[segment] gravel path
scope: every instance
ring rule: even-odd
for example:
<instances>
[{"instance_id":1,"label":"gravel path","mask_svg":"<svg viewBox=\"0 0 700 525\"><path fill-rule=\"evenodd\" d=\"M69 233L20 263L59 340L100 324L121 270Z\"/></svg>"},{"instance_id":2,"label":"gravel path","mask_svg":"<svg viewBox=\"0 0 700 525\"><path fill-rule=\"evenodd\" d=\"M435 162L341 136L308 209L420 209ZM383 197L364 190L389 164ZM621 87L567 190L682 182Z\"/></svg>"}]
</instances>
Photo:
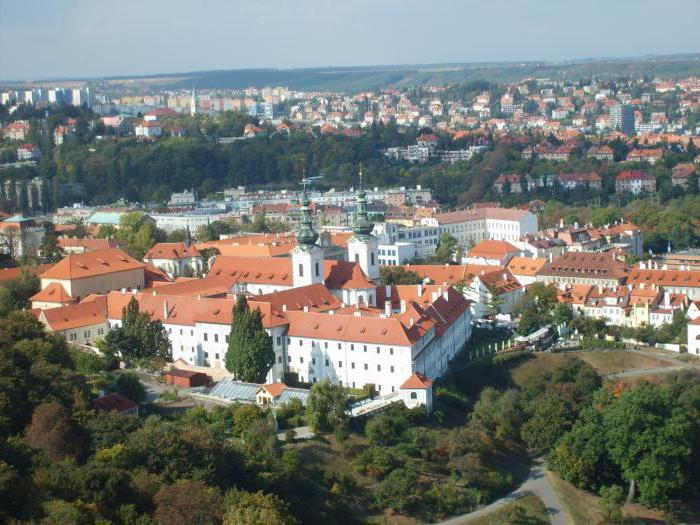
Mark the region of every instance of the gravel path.
<instances>
[{"instance_id":1,"label":"gravel path","mask_svg":"<svg viewBox=\"0 0 700 525\"><path fill-rule=\"evenodd\" d=\"M535 495L543 501L549 515L552 525L567 525L566 513L560 501L546 475L544 462L543 458L537 458L527 478L522 485L513 492L483 508L473 512L452 518L441 523L444 525L458 525L467 524L472 520L486 515L496 511L508 504L529 493Z\"/></svg>"}]
</instances>

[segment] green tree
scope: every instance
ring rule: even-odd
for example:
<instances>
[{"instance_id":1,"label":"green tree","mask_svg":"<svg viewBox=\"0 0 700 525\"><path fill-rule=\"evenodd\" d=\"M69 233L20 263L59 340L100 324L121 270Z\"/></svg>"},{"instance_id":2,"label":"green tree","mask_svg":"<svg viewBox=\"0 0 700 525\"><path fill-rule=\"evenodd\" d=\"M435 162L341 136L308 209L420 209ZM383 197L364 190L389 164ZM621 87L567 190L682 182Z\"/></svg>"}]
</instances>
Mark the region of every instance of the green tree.
<instances>
[{"instance_id":1,"label":"green tree","mask_svg":"<svg viewBox=\"0 0 700 525\"><path fill-rule=\"evenodd\" d=\"M608 521L612 523L620 523L622 520L622 506L624 502L624 489L617 485L613 485L609 486L603 486L600 490L600 510Z\"/></svg>"},{"instance_id":2,"label":"green tree","mask_svg":"<svg viewBox=\"0 0 700 525\"><path fill-rule=\"evenodd\" d=\"M648 386L643 386L623 393L619 399L604 411L603 419L610 457L620 466L624 479L629 482L628 500L633 499L638 485L641 503L649 505L664 505L684 484L688 477L687 465L692 453L695 427L686 408L677 403L671 390Z\"/></svg>"},{"instance_id":3,"label":"green tree","mask_svg":"<svg viewBox=\"0 0 700 525\"><path fill-rule=\"evenodd\" d=\"M226 368L242 381L258 383L264 382L269 370L274 364L275 355L272 344L272 339L265 330L262 323L262 317L259 308L251 312L244 296L240 295L234 308L228 350L225 357Z\"/></svg>"},{"instance_id":4,"label":"green tree","mask_svg":"<svg viewBox=\"0 0 700 525\"><path fill-rule=\"evenodd\" d=\"M45 222L44 225L45 232L44 237L40 246L40 254L50 262L55 263L62 259L64 254L58 244L58 239L52 222Z\"/></svg>"},{"instance_id":5,"label":"green tree","mask_svg":"<svg viewBox=\"0 0 700 525\"><path fill-rule=\"evenodd\" d=\"M264 524L275 525L292 525L297 522L290 514L287 504L277 496L272 494L266 494L261 491L255 492L247 492L242 490L234 489L226 494L224 500L224 508L223 525L260 525Z\"/></svg>"},{"instance_id":6,"label":"green tree","mask_svg":"<svg viewBox=\"0 0 700 525\"><path fill-rule=\"evenodd\" d=\"M346 418L347 396L342 385L331 383L330 380L324 380L312 385L307 401L306 410L306 418L307 422L316 432L330 432L345 424Z\"/></svg>"},{"instance_id":7,"label":"green tree","mask_svg":"<svg viewBox=\"0 0 700 525\"><path fill-rule=\"evenodd\" d=\"M433 260L437 263L444 264L451 264L461 259L461 249L456 238L447 233L443 233L440 237Z\"/></svg>"},{"instance_id":8,"label":"green tree","mask_svg":"<svg viewBox=\"0 0 700 525\"><path fill-rule=\"evenodd\" d=\"M144 401L146 393L145 388L135 373L131 372L127 372L119 375L115 382L115 391L123 395L129 399L137 403L141 403Z\"/></svg>"},{"instance_id":9,"label":"green tree","mask_svg":"<svg viewBox=\"0 0 700 525\"><path fill-rule=\"evenodd\" d=\"M215 525L220 523L222 512L222 498L217 489L206 485L200 481L179 480L172 485L163 486L154 497L155 511L154 516L157 523L165 525Z\"/></svg>"},{"instance_id":10,"label":"green tree","mask_svg":"<svg viewBox=\"0 0 700 525\"><path fill-rule=\"evenodd\" d=\"M380 274L381 282L386 285L399 285L420 284L423 282L423 278L419 274L408 269L402 266L382 266L380 269Z\"/></svg>"},{"instance_id":11,"label":"green tree","mask_svg":"<svg viewBox=\"0 0 700 525\"><path fill-rule=\"evenodd\" d=\"M552 286L540 282L536 282L529 286L516 309L521 315L517 331L521 334L526 335L552 322L552 312L557 302L556 289Z\"/></svg>"}]
</instances>

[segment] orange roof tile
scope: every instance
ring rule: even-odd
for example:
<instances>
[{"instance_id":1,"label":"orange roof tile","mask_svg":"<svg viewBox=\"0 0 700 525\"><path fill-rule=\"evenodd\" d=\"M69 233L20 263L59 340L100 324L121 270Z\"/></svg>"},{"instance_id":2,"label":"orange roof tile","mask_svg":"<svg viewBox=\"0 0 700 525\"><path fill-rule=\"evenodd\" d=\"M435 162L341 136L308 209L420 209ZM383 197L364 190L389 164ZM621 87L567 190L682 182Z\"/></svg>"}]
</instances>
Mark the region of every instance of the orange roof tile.
<instances>
[{"instance_id":1,"label":"orange roof tile","mask_svg":"<svg viewBox=\"0 0 700 525\"><path fill-rule=\"evenodd\" d=\"M146 266L117 248L111 248L102 250L69 255L41 274L40 278L67 279L76 279L117 272L138 269L142 269Z\"/></svg>"},{"instance_id":2,"label":"orange roof tile","mask_svg":"<svg viewBox=\"0 0 700 525\"><path fill-rule=\"evenodd\" d=\"M507 267L514 275L533 276L533 278L547 261L547 258L537 258L518 256L513 258L508 262Z\"/></svg>"},{"instance_id":3,"label":"orange roof tile","mask_svg":"<svg viewBox=\"0 0 700 525\"><path fill-rule=\"evenodd\" d=\"M500 240L483 240L468 250L467 257L482 257L491 259L502 259L508 254L520 251L519 249L506 241Z\"/></svg>"},{"instance_id":4,"label":"orange roof tile","mask_svg":"<svg viewBox=\"0 0 700 525\"><path fill-rule=\"evenodd\" d=\"M29 301L36 302L63 303L72 303L77 300L66 292L61 284L54 282L48 285L48 286L31 297Z\"/></svg>"},{"instance_id":5,"label":"orange roof tile","mask_svg":"<svg viewBox=\"0 0 700 525\"><path fill-rule=\"evenodd\" d=\"M424 375L419 372L415 372L399 387L402 389L427 389L433 384L433 380L430 379Z\"/></svg>"},{"instance_id":6,"label":"orange roof tile","mask_svg":"<svg viewBox=\"0 0 700 525\"><path fill-rule=\"evenodd\" d=\"M151 248L144 256L144 260L163 259L178 259L196 257L200 257L200 253L195 246L188 246L182 242L175 242L173 243L158 243Z\"/></svg>"},{"instance_id":7,"label":"orange roof tile","mask_svg":"<svg viewBox=\"0 0 700 525\"><path fill-rule=\"evenodd\" d=\"M104 296L95 300L44 310L40 315L40 319L43 318L52 331L61 331L99 324L107 323L107 300Z\"/></svg>"}]
</instances>

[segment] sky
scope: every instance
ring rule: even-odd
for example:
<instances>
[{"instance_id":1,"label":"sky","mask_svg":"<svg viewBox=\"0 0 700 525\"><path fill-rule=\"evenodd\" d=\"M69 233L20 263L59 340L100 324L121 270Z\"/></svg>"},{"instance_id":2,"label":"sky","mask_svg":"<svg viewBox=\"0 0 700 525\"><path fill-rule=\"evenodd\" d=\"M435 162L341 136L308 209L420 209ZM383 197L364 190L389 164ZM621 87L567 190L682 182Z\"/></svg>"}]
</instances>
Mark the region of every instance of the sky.
<instances>
[{"instance_id":1,"label":"sky","mask_svg":"<svg viewBox=\"0 0 700 525\"><path fill-rule=\"evenodd\" d=\"M0 0L0 80L31 80L57 78L81 78L209 70L271 67L280 68L504 61L554 60L700 52L700 0L507 0L52 0Z\"/></svg>"}]
</instances>

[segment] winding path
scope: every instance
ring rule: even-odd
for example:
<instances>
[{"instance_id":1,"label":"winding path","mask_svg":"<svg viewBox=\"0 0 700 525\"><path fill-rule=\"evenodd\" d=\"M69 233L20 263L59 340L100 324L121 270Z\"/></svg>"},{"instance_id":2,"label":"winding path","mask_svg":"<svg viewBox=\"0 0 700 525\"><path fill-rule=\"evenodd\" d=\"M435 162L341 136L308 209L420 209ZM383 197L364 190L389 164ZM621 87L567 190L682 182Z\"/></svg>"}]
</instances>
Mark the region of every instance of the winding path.
<instances>
[{"instance_id":1,"label":"winding path","mask_svg":"<svg viewBox=\"0 0 700 525\"><path fill-rule=\"evenodd\" d=\"M547 477L543 458L537 458L526 480L515 491L483 508L470 513L455 517L441 523L441 525L458 525L467 524L472 520L486 515L496 511L527 494L532 494L541 499L547 510L552 525L567 525L567 515L565 510Z\"/></svg>"}]
</instances>

